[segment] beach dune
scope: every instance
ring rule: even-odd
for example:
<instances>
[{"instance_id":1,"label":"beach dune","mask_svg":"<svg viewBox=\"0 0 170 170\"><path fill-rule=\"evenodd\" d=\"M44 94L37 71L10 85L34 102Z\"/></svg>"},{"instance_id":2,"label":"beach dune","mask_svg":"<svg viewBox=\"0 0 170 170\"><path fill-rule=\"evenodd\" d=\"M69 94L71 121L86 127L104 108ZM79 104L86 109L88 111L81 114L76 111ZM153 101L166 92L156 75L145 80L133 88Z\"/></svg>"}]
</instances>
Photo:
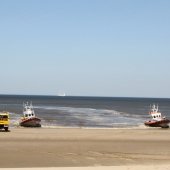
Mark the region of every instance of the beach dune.
<instances>
[{"instance_id":1,"label":"beach dune","mask_svg":"<svg viewBox=\"0 0 170 170\"><path fill-rule=\"evenodd\" d=\"M126 168L130 166L133 168L135 166L166 166L168 169L170 162L170 130L168 129L153 128L139 129L97 129L65 128L45 129L47 128L15 128L8 132L0 132L0 168L25 168L58 167L93 167L110 166Z\"/></svg>"}]
</instances>

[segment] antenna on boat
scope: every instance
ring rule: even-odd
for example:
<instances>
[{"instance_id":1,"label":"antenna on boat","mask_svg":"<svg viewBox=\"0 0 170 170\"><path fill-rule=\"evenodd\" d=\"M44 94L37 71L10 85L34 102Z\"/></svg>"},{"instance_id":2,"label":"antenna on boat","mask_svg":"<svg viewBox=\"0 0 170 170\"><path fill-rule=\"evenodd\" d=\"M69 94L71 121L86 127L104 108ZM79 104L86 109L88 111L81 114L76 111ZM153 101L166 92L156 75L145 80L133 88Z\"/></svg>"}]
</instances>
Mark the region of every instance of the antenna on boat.
<instances>
[{"instance_id":1,"label":"antenna on boat","mask_svg":"<svg viewBox=\"0 0 170 170\"><path fill-rule=\"evenodd\" d=\"M158 110L158 103L157 105L157 112Z\"/></svg>"}]
</instances>

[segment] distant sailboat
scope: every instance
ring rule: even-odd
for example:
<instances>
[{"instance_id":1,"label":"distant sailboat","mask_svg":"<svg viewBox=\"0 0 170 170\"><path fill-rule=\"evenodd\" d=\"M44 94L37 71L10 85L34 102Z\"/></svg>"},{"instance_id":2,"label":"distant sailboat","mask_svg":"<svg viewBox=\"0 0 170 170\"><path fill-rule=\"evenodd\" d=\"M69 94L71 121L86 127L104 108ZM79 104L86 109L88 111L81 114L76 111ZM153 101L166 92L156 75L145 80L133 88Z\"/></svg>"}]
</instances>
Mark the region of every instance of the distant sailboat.
<instances>
[{"instance_id":1,"label":"distant sailboat","mask_svg":"<svg viewBox=\"0 0 170 170\"><path fill-rule=\"evenodd\" d=\"M58 94L58 96L66 96L66 94L65 93L62 93Z\"/></svg>"}]
</instances>

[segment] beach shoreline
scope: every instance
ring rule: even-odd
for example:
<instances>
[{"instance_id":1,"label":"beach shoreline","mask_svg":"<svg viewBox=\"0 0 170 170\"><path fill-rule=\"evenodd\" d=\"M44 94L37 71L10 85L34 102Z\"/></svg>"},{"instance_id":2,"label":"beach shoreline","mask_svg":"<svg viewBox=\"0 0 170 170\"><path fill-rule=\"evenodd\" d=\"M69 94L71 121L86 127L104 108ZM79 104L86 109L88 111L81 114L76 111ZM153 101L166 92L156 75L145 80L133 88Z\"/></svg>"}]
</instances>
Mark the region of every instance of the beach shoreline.
<instances>
[{"instance_id":1,"label":"beach shoreline","mask_svg":"<svg viewBox=\"0 0 170 170\"><path fill-rule=\"evenodd\" d=\"M170 136L170 129L153 128L139 129L117 129L107 129L61 128L11 128L9 132L0 132L0 148L1 152L0 159L0 168L35 168L46 167L50 168L71 167L108 167L112 166L116 167L131 166L129 167L140 166L164 166L169 167L170 157Z\"/></svg>"}]
</instances>

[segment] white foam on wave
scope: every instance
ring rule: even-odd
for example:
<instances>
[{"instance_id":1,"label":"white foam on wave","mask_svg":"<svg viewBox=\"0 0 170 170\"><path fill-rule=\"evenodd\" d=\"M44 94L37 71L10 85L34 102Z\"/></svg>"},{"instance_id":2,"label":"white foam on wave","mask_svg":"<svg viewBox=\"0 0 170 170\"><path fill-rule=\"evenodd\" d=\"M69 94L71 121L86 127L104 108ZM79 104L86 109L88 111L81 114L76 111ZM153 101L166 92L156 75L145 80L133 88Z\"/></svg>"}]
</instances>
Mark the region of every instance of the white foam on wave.
<instances>
[{"instance_id":1,"label":"white foam on wave","mask_svg":"<svg viewBox=\"0 0 170 170\"><path fill-rule=\"evenodd\" d=\"M51 106L37 106L33 107L40 113L42 112L44 114L40 115L40 119L41 117L42 116L42 126L45 127L53 127L55 128L59 126L64 127L70 127L68 126L75 127L112 127L119 126L117 127L124 126L130 126L134 125L139 126L137 125L141 124L141 120L142 120L140 116L136 116L132 114L121 112L115 111L117 110L101 109L87 108L71 107ZM12 118L12 122L11 120L13 126L18 126L20 117L20 115L15 113L11 113ZM48 115L48 113L53 113Z\"/></svg>"},{"instance_id":2,"label":"white foam on wave","mask_svg":"<svg viewBox=\"0 0 170 170\"><path fill-rule=\"evenodd\" d=\"M72 113L86 113L86 114L90 113L94 113L101 114L103 113L108 114L106 113L116 115L120 115L120 112L119 112L115 110L100 109L88 108L71 107L66 107L54 106L37 106L33 108L48 110L64 111Z\"/></svg>"},{"instance_id":3,"label":"white foam on wave","mask_svg":"<svg viewBox=\"0 0 170 170\"><path fill-rule=\"evenodd\" d=\"M10 126L12 127L19 126L19 122L21 115L18 114L13 112L9 112L10 122Z\"/></svg>"}]
</instances>

